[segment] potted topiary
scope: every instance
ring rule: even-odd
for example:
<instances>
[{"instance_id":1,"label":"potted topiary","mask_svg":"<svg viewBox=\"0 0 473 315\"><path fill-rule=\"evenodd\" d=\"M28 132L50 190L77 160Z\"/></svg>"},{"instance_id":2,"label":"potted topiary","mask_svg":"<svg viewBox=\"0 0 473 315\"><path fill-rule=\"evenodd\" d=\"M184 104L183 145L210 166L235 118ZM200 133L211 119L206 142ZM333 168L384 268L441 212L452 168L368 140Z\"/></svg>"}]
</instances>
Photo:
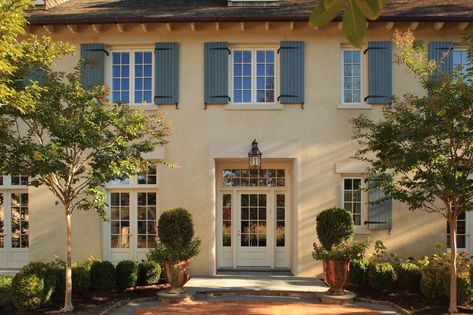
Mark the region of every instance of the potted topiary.
<instances>
[{"instance_id":1,"label":"potted topiary","mask_svg":"<svg viewBox=\"0 0 473 315\"><path fill-rule=\"evenodd\" d=\"M157 262L164 267L164 273L166 281L171 284L170 294L178 294L183 292L182 286L186 283L189 277L189 267L190 259L198 255L201 243L200 239L194 237L194 227L191 214L185 209L181 208L175 208L164 211L161 215L158 222L158 240L155 248L150 251L148 258Z\"/></svg>"},{"instance_id":2,"label":"potted topiary","mask_svg":"<svg viewBox=\"0 0 473 315\"><path fill-rule=\"evenodd\" d=\"M341 208L334 207L323 211L316 217L316 230L320 245L314 242L313 247L313 255L314 259L323 261L323 266L325 281L329 287L327 294L334 295L345 295L343 289L348 279L350 260L362 258L367 247L367 243L360 243L352 242L354 231L354 226L351 213Z\"/></svg>"}]
</instances>

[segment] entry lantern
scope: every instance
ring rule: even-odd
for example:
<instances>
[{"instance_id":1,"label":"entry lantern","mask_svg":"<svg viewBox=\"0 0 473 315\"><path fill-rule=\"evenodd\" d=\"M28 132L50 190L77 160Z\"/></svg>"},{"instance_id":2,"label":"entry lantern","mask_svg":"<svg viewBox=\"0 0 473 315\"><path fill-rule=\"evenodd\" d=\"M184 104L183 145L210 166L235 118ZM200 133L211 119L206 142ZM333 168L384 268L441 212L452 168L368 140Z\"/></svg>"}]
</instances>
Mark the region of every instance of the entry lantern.
<instances>
[{"instance_id":1,"label":"entry lantern","mask_svg":"<svg viewBox=\"0 0 473 315\"><path fill-rule=\"evenodd\" d=\"M262 154L258 147L258 143L257 143L256 139L254 139L251 146L251 150L248 153L249 165L249 169L257 169L257 170L261 169Z\"/></svg>"}]
</instances>

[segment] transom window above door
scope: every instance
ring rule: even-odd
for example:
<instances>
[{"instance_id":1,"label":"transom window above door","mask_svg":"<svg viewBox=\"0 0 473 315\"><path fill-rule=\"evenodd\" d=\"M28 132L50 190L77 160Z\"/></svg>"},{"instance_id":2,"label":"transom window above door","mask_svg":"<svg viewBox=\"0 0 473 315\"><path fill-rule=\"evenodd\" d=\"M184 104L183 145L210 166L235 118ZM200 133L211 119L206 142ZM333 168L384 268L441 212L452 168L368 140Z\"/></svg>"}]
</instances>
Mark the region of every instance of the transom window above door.
<instances>
[{"instance_id":1,"label":"transom window above door","mask_svg":"<svg viewBox=\"0 0 473 315\"><path fill-rule=\"evenodd\" d=\"M119 50L111 52L111 80L110 84L111 90L111 102L117 104L129 104L134 105L151 104L153 100L153 52L150 50Z\"/></svg>"},{"instance_id":2,"label":"transom window above door","mask_svg":"<svg viewBox=\"0 0 473 315\"><path fill-rule=\"evenodd\" d=\"M275 103L276 86L275 82L276 72L276 53L275 49L263 48L236 48L232 50L232 56L231 60L232 66L232 77L231 81L232 87L232 101L236 104L250 104L254 103L261 104L270 104Z\"/></svg>"},{"instance_id":3,"label":"transom window above door","mask_svg":"<svg viewBox=\"0 0 473 315\"><path fill-rule=\"evenodd\" d=\"M121 180L119 179L114 180L110 182L109 182L107 186L111 187L119 185L151 185L155 186L158 185L157 172L157 166L155 165L151 165L146 172L144 172L130 178L126 178Z\"/></svg>"},{"instance_id":4,"label":"transom window above door","mask_svg":"<svg viewBox=\"0 0 473 315\"><path fill-rule=\"evenodd\" d=\"M237 169L223 169L223 186L228 187L286 187L286 178L285 169L263 169L259 170Z\"/></svg>"}]
</instances>

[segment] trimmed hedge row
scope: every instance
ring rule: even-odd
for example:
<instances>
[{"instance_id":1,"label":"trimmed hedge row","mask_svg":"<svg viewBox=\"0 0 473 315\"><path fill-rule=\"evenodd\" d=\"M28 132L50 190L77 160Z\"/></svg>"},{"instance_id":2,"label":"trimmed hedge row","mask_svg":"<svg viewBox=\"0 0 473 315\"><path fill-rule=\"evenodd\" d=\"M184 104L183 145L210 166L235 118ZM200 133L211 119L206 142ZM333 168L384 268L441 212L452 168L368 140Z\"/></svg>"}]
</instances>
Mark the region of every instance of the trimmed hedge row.
<instances>
[{"instance_id":1,"label":"trimmed hedge row","mask_svg":"<svg viewBox=\"0 0 473 315\"><path fill-rule=\"evenodd\" d=\"M65 267L63 262L57 260L50 263L33 262L26 265L13 277L0 277L0 309L9 310L12 304L18 311L33 311L50 302L52 298L60 298L64 296L65 282ZM82 294L91 290L99 291L110 290L116 287L121 290L138 285L146 285L158 283L161 273L161 267L154 261L145 261L139 264L130 260L125 260L119 263L116 268L111 262L107 261L92 260L80 265L73 264L72 273L73 294Z\"/></svg>"}]
</instances>

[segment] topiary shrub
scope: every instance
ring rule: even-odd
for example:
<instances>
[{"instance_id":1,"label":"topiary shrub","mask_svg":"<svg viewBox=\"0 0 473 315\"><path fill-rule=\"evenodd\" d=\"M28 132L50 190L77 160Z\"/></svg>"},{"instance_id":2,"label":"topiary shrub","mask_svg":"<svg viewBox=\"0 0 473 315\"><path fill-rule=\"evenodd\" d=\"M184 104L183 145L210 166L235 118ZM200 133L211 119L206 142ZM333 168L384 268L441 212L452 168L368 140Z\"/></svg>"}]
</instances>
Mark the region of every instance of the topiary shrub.
<instances>
[{"instance_id":1,"label":"topiary shrub","mask_svg":"<svg viewBox=\"0 0 473 315\"><path fill-rule=\"evenodd\" d=\"M8 309L10 304L11 304L11 289L13 277L5 276L0 276L0 309Z\"/></svg>"},{"instance_id":2,"label":"topiary shrub","mask_svg":"<svg viewBox=\"0 0 473 315\"><path fill-rule=\"evenodd\" d=\"M158 235L161 243L170 248L178 248L187 246L191 241L194 235L194 228L191 214L186 209L180 208L175 208L164 211L161 215L158 222Z\"/></svg>"},{"instance_id":3,"label":"topiary shrub","mask_svg":"<svg viewBox=\"0 0 473 315\"><path fill-rule=\"evenodd\" d=\"M96 290L100 291L107 290L114 288L115 284L115 268L111 262L107 261L95 261L91 263L90 271L91 287Z\"/></svg>"},{"instance_id":4,"label":"topiary shrub","mask_svg":"<svg viewBox=\"0 0 473 315\"><path fill-rule=\"evenodd\" d=\"M396 280L396 276L395 271L392 265L387 262L382 263L370 263L368 270L368 283L370 287L376 290L381 290L388 289L392 288Z\"/></svg>"},{"instance_id":5,"label":"topiary shrub","mask_svg":"<svg viewBox=\"0 0 473 315\"><path fill-rule=\"evenodd\" d=\"M76 266L72 268L72 287L73 293L78 294L82 294L90 290L91 286L91 281L90 272L88 268L84 266Z\"/></svg>"},{"instance_id":6,"label":"topiary shrub","mask_svg":"<svg viewBox=\"0 0 473 315\"><path fill-rule=\"evenodd\" d=\"M354 234L354 227L351 213L341 208L334 207L323 211L316 217L316 230L318 238L324 248L330 250L334 246L340 245L342 243L351 241Z\"/></svg>"},{"instance_id":7,"label":"topiary shrub","mask_svg":"<svg viewBox=\"0 0 473 315\"><path fill-rule=\"evenodd\" d=\"M138 264L138 272L137 285L149 285L158 283L160 278L161 273L161 269L160 265L156 262L151 260L146 260Z\"/></svg>"},{"instance_id":8,"label":"topiary shrub","mask_svg":"<svg viewBox=\"0 0 473 315\"><path fill-rule=\"evenodd\" d=\"M396 270L397 278L396 284L398 288L404 290L414 292L418 292L420 289L420 281L422 276L420 267L414 263L410 262L403 262L396 266Z\"/></svg>"},{"instance_id":9,"label":"topiary shrub","mask_svg":"<svg viewBox=\"0 0 473 315\"><path fill-rule=\"evenodd\" d=\"M15 276L13 279L11 288L13 305L20 311L31 311L35 310L40 307L43 303L43 297L45 289L45 283L44 279L33 273L27 273L20 271Z\"/></svg>"},{"instance_id":10,"label":"topiary shrub","mask_svg":"<svg viewBox=\"0 0 473 315\"><path fill-rule=\"evenodd\" d=\"M117 264L116 271L116 283L119 289L123 290L127 288L136 286L137 279L138 275L138 268L136 262L131 260L123 260Z\"/></svg>"},{"instance_id":11,"label":"topiary shrub","mask_svg":"<svg viewBox=\"0 0 473 315\"><path fill-rule=\"evenodd\" d=\"M349 283L355 285L361 286L365 286L367 283L368 270L369 262L367 259L356 259L351 261L350 262L349 279Z\"/></svg>"}]
</instances>

